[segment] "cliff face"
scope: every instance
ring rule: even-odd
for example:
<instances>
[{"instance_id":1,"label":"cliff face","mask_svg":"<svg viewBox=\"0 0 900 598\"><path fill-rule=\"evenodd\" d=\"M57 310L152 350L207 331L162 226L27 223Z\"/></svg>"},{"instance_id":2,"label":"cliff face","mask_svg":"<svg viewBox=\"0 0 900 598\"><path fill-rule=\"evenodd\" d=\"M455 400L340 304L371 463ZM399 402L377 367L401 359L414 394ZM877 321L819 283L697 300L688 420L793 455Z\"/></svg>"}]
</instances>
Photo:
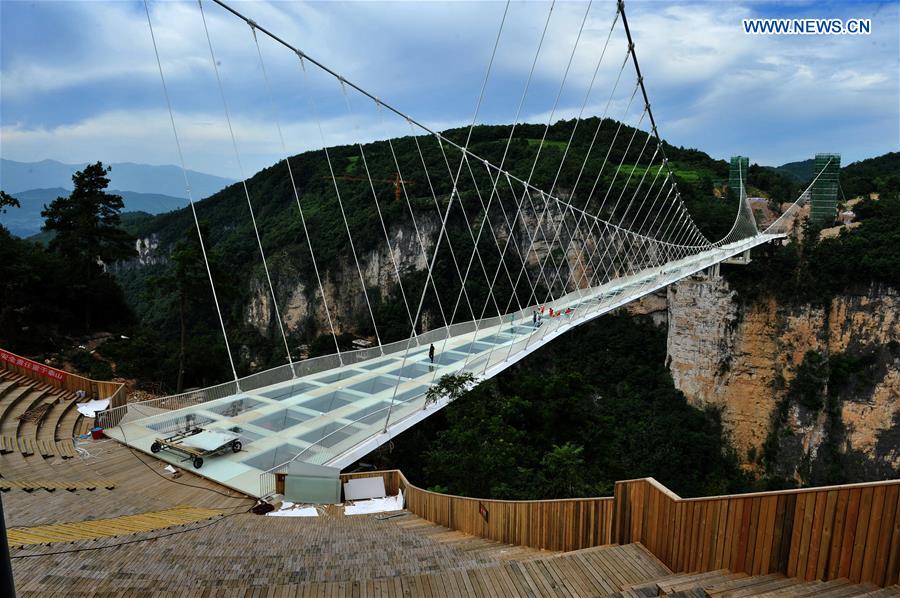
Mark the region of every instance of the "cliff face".
<instances>
[{"instance_id":1,"label":"cliff face","mask_svg":"<svg viewBox=\"0 0 900 598\"><path fill-rule=\"evenodd\" d=\"M319 331L330 333L329 316L337 334L354 333L359 322L370 321L364 295L361 291L361 277L368 289L377 289L384 297L396 290L398 301L402 301L397 284L396 270L402 275L426 269L427 263L413 227L393 227L389 231L392 252L384 244L359 256L359 271L351 255L345 256L336 263L318 264L322 284L321 290L315 277L304 277L286 268L279 268L275 273L274 281L278 305L287 332L297 332L309 324ZM265 277L258 276L253 279L251 291L244 309L245 322L266 337L277 332L276 313ZM437 222L419 221L418 226L426 251L430 255L436 231ZM378 297L370 297L374 302Z\"/></svg>"},{"instance_id":2,"label":"cliff face","mask_svg":"<svg viewBox=\"0 0 900 598\"><path fill-rule=\"evenodd\" d=\"M512 234L505 255L525 262L531 281L546 284L551 281L558 285L566 281L570 290L599 271L610 272L613 267L606 258L597 256L596 247L613 242L623 243L598 227L587 234L582 230L576 233L569 232L574 222L565 221L559 206L550 203L549 207L524 208L516 221L508 222L500 215L492 213L490 226L481 232L480 251L492 251L491 260L495 261ZM324 297L315 278L292 273L286 268L272 268L278 304L287 332L301 332L304 326L311 326L321 333L330 333L326 303L337 334L359 334L361 323L371 322L355 262L349 251L337 263L319 264ZM394 226L388 230L391 252L386 243L380 243L377 248L359 255L359 266L372 303L382 299L398 303L405 314L396 271L404 281L410 274L426 271L440 227L438 219L417 218L418 233L412 226ZM268 337L278 333L269 285L259 271L254 278L243 312L244 323ZM473 278L485 279L482 263L476 256L469 267L471 251L454 251L456 265L462 275L470 266ZM499 284L506 283L510 286L520 274L517 266L497 273ZM440 314L423 313L420 322L424 329L440 324ZM404 288L410 312L415 313L419 297ZM441 260L451 260L450 250L445 236L439 250ZM442 297L443 306L449 316L457 297ZM473 238L488 221L470 222ZM567 251L557 250L547 259L551 247L566 247ZM487 279L495 276L495 270L487 266ZM423 253L419 235L425 246Z\"/></svg>"},{"instance_id":3,"label":"cliff face","mask_svg":"<svg viewBox=\"0 0 900 598\"><path fill-rule=\"evenodd\" d=\"M815 475L835 450L842 456L844 473L854 479L893 474L900 470L900 363L894 344L900 337L900 298L895 290L873 287L863 294L836 296L826 308L808 305L780 305L772 298L744 304L723 278L695 277L672 286L668 292L668 364L676 385L696 407L713 406L721 408L723 420L747 469L758 469L764 450L770 459L769 472L799 479ZM820 394L831 398L817 410L792 399L791 386L810 351L825 359L824 376L833 371L830 389L826 383ZM836 377L841 364L849 364L850 380Z\"/></svg>"}]
</instances>

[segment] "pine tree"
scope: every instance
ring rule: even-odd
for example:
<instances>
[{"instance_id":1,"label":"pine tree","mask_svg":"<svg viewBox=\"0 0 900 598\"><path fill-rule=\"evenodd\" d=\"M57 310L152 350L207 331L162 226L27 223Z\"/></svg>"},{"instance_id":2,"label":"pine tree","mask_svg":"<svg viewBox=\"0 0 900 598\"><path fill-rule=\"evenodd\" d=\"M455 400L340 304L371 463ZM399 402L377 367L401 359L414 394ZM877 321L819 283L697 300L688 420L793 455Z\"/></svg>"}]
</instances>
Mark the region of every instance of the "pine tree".
<instances>
[{"instance_id":1,"label":"pine tree","mask_svg":"<svg viewBox=\"0 0 900 598\"><path fill-rule=\"evenodd\" d=\"M87 271L94 269L100 271L101 265L132 257L135 253L132 237L119 227L121 210L125 205L121 196L105 193L110 181L107 175L112 169L97 161L72 176L74 189L68 197L58 197L41 212L45 220L43 230L56 233L50 244L51 250L65 255Z\"/></svg>"},{"instance_id":2,"label":"pine tree","mask_svg":"<svg viewBox=\"0 0 900 598\"><path fill-rule=\"evenodd\" d=\"M124 206L123 197L106 193L109 182L107 175L111 170L99 161L72 175L74 188L69 197L58 197L40 213L46 219L42 229L56 234L49 244L50 251L65 256L77 281L73 289L74 294L86 294L104 274L105 265L132 257L136 252L133 238L119 227L120 219L119 213ZM84 328L90 330L92 309L90 300L84 300Z\"/></svg>"}]
</instances>

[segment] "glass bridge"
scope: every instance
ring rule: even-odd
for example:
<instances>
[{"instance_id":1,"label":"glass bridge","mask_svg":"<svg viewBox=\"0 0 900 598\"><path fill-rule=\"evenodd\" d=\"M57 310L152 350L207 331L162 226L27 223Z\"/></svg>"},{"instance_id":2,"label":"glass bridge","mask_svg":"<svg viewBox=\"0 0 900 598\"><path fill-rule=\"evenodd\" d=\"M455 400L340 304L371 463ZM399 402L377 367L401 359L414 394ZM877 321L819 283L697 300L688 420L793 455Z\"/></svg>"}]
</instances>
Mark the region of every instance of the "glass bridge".
<instances>
[{"instance_id":1,"label":"glass bridge","mask_svg":"<svg viewBox=\"0 0 900 598\"><path fill-rule=\"evenodd\" d=\"M334 355L316 370L299 376L293 368L282 379L250 377L193 393L130 404L101 413L98 421L107 423L106 435L149 454L156 439L195 427L238 434L243 448L237 453L228 450L208 459L196 470L187 456L164 449L153 456L253 496L265 496L274 492L274 472L284 470L292 460L344 468L445 405L446 399L426 405L426 391L444 375L467 371L479 378L489 378L566 331L669 284L782 235L764 234L614 279L601 286L574 291L546 305L541 320L534 323L534 306L508 316L457 325L419 335L416 343L402 342L369 351L352 363L339 363ZM435 345L434 361L429 358L429 345Z\"/></svg>"}]
</instances>

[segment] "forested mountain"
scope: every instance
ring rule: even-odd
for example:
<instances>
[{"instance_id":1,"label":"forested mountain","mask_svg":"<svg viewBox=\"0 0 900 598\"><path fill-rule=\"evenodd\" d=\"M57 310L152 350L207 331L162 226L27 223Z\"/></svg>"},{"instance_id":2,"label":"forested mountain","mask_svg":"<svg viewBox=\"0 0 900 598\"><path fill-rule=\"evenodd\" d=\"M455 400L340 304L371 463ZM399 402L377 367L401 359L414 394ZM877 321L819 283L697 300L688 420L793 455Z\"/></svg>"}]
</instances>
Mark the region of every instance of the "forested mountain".
<instances>
[{"instance_id":1,"label":"forested mountain","mask_svg":"<svg viewBox=\"0 0 900 598\"><path fill-rule=\"evenodd\" d=\"M789 177L799 184L805 184L812 180L815 162L813 158L805 160L787 163L777 167L766 167Z\"/></svg>"},{"instance_id":2,"label":"forested mountain","mask_svg":"<svg viewBox=\"0 0 900 598\"><path fill-rule=\"evenodd\" d=\"M841 171L841 189L846 200L860 195L880 190L884 192L900 190L900 152L891 152L883 155L843 165ZM761 167L762 169L771 171L785 176L796 184L804 187L810 183L814 176L815 162L813 158L802 161L788 163L778 167Z\"/></svg>"},{"instance_id":3,"label":"forested mountain","mask_svg":"<svg viewBox=\"0 0 900 598\"><path fill-rule=\"evenodd\" d=\"M323 311L323 299L334 304L337 331L346 347L353 338L371 336L374 332L362 301L360 283L352 264L355 255L360 259L382 342L406 337L409 324L384 245L384 234L364 166L375 180L380 212L400 255L401 280L407 297L419 297L424 281L421 259L405 197L397 202L392 179L399 169L424 239L437 237L438 211L445 207L451 186L448 164L457 165L459 154L426 135L365 144L365 166L356 145L328 148L356 253L351 250L325 155L320 149L291 157L292 172L307 223L304 231L285 163L276 163L246 181L281 312L294 349L308 343L312 355L333 350ZM509 126L478 126L473 131L470 150L541 188L550 190L571 202L595 211L603 201L599 190L612 186L611 194L636 188L652 155L634 142L626 155L622 141L609 150L612 138L627 139L636 131L617 122L580 121L562 169L560 165L574 122L561 120L545 133L542 125L519 125L506 153ZM276 326L242 184L235 184L196 204L213 268L220 301L242 374L284 362L275 339ZM144 324L127 347L109 346L126 375L163 381L166 387L174 381L171 360L180 319L171 293L162 293L155 282L175 268L170 255L177 242L197 243L192 213L186 208L160 215L123 218L122 226L138 240L138 259L112 267L137 320ZM682 195L694 219L710 239L720 238L732 225L736 207L721 190L728 173L727 163L695 150L664 145ZM224 350L207 281L192 293L185 307L197 368L190 368L186 385L207 383L226 375ZM471 164L467 186L460 182L460 198L447 223L455 253L469 256L473 248L467 222L477 228L484 199L474 191L473 179L482 190L492 188L487 172ZM771 197L773 205L794 200L801 187L789 177L753 165L747 183ZM439 260L435 275L437 286L453 297L460 294L459 279L449 260ZM472 305L487 305L486 317L495 313L487 301L487 282L474 276L466 283ZM515 290L501 276L494 291L513 300L527 301L530 286L524 278ZM479 245L488 272L500 266L492 236L484 234ZM867 168L888 175L897 153L849 166L847 170ZM431 288L425 295L423 325L438 321L437 300ZM310 243L328 295L323 298L315 282ZM462 304L453 319L460 322L483 314ZM494 207L489 223L504 235L503 214ZM496 204L513 201L510 189L498 187ZM504 257L510 270L522 267L517 254L510 252ZM584 173L604 172L599 180L578 174L589 149ZM463 141L466 129L446 131L448 138ZM635 223L645 215L634 209L626 219ZM618 221L624 212L610 214L609 201L604 215ZM156 358L138 359L146 351Z\"/></svg>"},{"instance_id":4,"label":"forested mountain","mask_svg":"<svg viewBox=\"0 0 900 598\"><path fill-rule=\"evenodd\" d=\"M841 183L845 196L849 199L856 196L873 192L890 193L900 192L900 152L892 152L877 157L859 161L845 166L841 172Z\"/></svg>"}]
</instances>

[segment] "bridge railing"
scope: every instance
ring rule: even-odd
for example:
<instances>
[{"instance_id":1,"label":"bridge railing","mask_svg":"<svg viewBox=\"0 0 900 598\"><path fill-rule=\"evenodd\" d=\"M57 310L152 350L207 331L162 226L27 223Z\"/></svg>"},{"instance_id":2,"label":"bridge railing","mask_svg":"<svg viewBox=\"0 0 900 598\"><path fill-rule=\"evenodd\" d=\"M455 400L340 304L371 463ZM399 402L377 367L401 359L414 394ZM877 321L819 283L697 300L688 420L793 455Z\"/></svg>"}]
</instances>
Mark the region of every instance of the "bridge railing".
<instances>
[{"instance_id":1,"label":"bridge railing","mask_svg":"<svg viewBox=\"0 0 900 598\"><path fill-rule=\"evenodd\" d=\"M252 374L239 379L214 386L139 402L117 405L98 414L98 420L104 428L116 426L130 413L130 420L156 415L163 411L169 411L197 406L204 403L287 382L295 378L312 375L343 366L349 366L380 357L425 349L430 343L438 343L449 338L472 332L477 328L494 326L500 323L501 317L491 317L476 322L472 321L459 323L418 334L414 338L397 341L378 346L317 357L280 366ZM518 313L501 318L519 317Z\"/></svg>"},{"instance_id":2,"label":"bridge railing","mask_svg":"<svg viewBox=\"0 0 900 598\"><path fill-rule=\"evenodd\" d=\"M341 474L341 482L356 478L383 477L387 494L395 495L402 490L406 510L444 527L508 544L527 546L546 550L569 551L611 543L612 533L613 497L515 501L473 498L432 492L411 484L399 470ZM281 494L284 489L284 474L278 476L275 490Z\"/></svg>"},{"instance_id":3,"label":"bridge railing","mask_svg":"<svg viewBox=\"0 0 900 598\"><path fill-rule=\"evenodd\" d=\"M164 397L120 405L97 413L97 425L103 428L110 428L118 425L127 419L132 420L158 415L163 412L193 407L214 400L236 394L237 390L236 384L232 381L215 386Z\"/></svg>"}]
</instances>

